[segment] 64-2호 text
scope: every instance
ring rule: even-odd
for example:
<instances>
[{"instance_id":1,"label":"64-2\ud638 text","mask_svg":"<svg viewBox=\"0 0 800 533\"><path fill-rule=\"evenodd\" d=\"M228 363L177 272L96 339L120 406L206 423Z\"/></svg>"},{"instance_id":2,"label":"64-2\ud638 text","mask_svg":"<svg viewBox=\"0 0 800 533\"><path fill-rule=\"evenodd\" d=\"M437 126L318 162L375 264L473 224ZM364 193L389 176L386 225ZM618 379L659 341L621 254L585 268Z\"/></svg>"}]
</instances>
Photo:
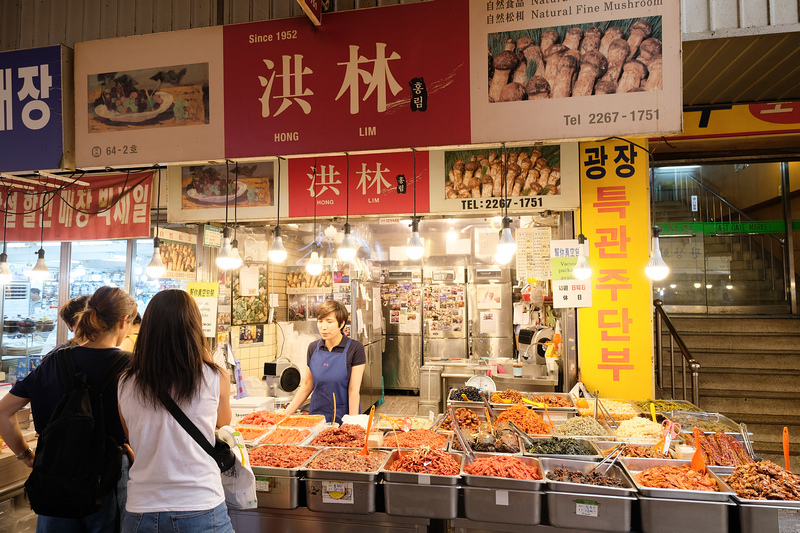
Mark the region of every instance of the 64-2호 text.
<instances>
[{"instance_id":1,"label":"64-2\ud638 text","mask_svg":"<svg viewBox=\"0 0 800 533\"><path fill-rule=\"evenodd\" d=\"M466 210L481 209L499 209L508 207L511 208L541 208L543 205L543 197L518 197L506 199L497 198L461 200L462 205L462 209Z\"/></svg>"},{"instance_id":2,"label":"64-2\ud638 text","mask_svg":"<svg viewBox=\"0 0 800 533\"><path fill-rule=\"evenodd\" d=\"M588 113L588 124L608 124L615 123L619 121L642 122L659 119L659 109L649 109L643 110L631 110L625 113L621 113L617 111L611 111L592 113ZM581 114L570 115L570 114L563 115L566 126L576 126L585 123L586 117Z\"/></svg>"}]
</instances>

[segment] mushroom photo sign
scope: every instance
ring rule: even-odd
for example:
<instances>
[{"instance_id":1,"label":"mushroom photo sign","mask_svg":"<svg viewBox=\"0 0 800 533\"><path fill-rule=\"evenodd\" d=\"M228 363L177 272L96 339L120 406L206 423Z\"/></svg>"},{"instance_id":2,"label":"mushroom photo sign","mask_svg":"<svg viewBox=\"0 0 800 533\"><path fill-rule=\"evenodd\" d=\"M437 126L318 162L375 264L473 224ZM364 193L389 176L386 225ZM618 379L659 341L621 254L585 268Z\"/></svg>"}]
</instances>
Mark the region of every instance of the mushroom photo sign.
<instances>
[{"instance_id":1,"label":"mushroom photo sign","mask_svg":"<svg viewBox=\"0 0 800 533\"><path fill-rule=\"evenodd\" d=\"M657 0L628 0L616 1L594 0L498 0L492 1L472 0L470 4L471 114L473 143L524 140L560 140L597 137L680 132L682 116L680 3Z\"/></svg>"}]
</instances>

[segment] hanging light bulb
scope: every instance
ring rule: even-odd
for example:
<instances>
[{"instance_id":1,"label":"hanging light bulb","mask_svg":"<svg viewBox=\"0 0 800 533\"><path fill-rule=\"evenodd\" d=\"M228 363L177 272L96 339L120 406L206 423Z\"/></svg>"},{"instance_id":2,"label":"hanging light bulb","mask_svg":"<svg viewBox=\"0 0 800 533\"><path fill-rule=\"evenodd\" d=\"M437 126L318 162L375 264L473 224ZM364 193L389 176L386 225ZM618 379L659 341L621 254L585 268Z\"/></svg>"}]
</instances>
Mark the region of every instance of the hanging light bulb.
<instances>
[{"instance_id":1,"label":"hanging light bulb","mask_svg":"<svg viewBox=\"0 0 800 533\"><path fill-rule=\"evenodd\" d=\"M231 242L231 255L233 260L231 264L235 265L231 268L236 269L241 268L243 261L239 253L238 244L238 240L234 238Z\"/></svg>"},{"instance_id":2,"label":"hanging light bulb","mask_svg":"<svg viewBox=\"0 0 800 533\"><path fill-rule=\"evenodd\" d=\"M13 276L11 271L7 262L7 255L4 251L0 256L0 285L4 285L11 282Z\"/></svg>"},{"instance_id":3,"label":"hanging light bulb","mask_svg":"<svg viewBox=\"0 0 800 533\"><path fill-rule=\"evenodd\" d=\"M281 230L280 226L276 226L274 230L274 237L273 244L268 253L270 261L277 263L281 263L287 259L287 252L283 244L281 234Z\"/></svg>"},{"instance_id":4,"label":"hanging light bulb","mask_svg":"<svg viewBox=\"0 0 800 533\"><path fill-rule=\"evenodd\" d=\"M663 259L660 249L658 236L660 229L657 225L652 228L653 233L652 242L652 249L649 261L645 268L646 275L652 280L663 280L669 273L669 268Z\"/></svg>"},{"instance_id":5,"label":"hanging light bulb","mask_svg":"<svg viewBox=\"0 0 800 533\"><path fill-rule=\"evenodd\" d=\"M350 234L351 228L350 223L345 223L344 228L344 237L337 251L338 259L349 262L353 260L357 253L357 249L354 240Z\"/></svg>"},{"instance_id":6,"label":"hanging light bulb","mask_svg":"<svg viewBox=\"0 0 800 533\"><path fill-rule=\"evenodd\" d=\"M419 218L415 217L412 221L412 234L407 243L406 250L407 257L412 260L417 260L423 257L425 251L424 246L419 234Z\"/></svg>"},{"instance_id":7,"label":"hanging light bulb","mask_svg":"<svg viewBox=\"0 0 800 533\"><path fill-rule=\"evenodd\" d=\"M31 281L42 281L46 280L50 278L50 273L46 265L45 260L45 252L43 248L41 248L35 253L39 256L33 268L30 272L28 276Z\"/></svg>"},{"instance_id":8,"label":"hanging light bulb","mask_svg":"<svg viewBox=\"0 0 800 533\"><path fill-rule=\"evenodd\" d=\"M458 236L457 232L456 231L453 226L451 226L448 231L446 237L447 241L449 242L453 242L457 240Z\"/></svg>"},{"instance_id":9,"label":"hanging light bulb","mask_svg":"<svg viewBox=\"0 0 800 533\"><path fill-rule=\"evenodd\" d=\"M513 257L513 254L507 254L498 250L494 255L494 259L496 263L504 265L509 263Z\"/></svg>"},{"instance_id":10,"label":"hanging light bulb","mask_svg":"<svg viewBox=\"0 0 800 533\"><path fill-rule=\"evenodd\" d=\"M584 250L584 244L586 240L585 236L581 233L578 238L579 244L579 254L577 262L573 270L573 274L576 279L583 280L587 279L591 277L592 271Z\"/></svg>"},{"instance_id":11,"label":"hanging light bulb","mask_svg":"<svg viewBox=\"0 0 800 533\"><path fill-rule=\"evenodd\" d=\"M314 276L318 275L323 271L323 266L317 251L316 243L314 249L306 266L306 270L309 275Z\"/></svg>"},{"instance_id":12,"label":"hanging light bulb","mask_svg":"<svg viewBox=\"0 0 800 533\"><path fill-rule=\"evenodd\" d=\"M152 279L157 279L162 277L166 271L166 268L162 261L160 247L160 240L157 236L154 240L154 249L152 259L145 269L147 276Z\"/></svg>"},{"instance_id":13,"label":"hanging light bulb","mask_svg":"<svg viewBox=\"0 0 800 533\"><path fill-rule=\"evenodd\" d=\"M508 262L515 253L517 249L517 245L511 233L510 226L511 219L507 216L503 218L503 227L497 247L497 253L502 255L504 257L508 256Z\"/></svg>"},{"instance_id":14,"label":"hanging light bulb","mask_svg":"<svg viewBox=\"0 0 800 533\"><path fill-rule=\"evenodd\" d=\"M226 226L223 231L223 239L221 248L216 259L217 267L223 270L229 270L235 268L236 260L233 254L231 244L231 240L229 236L229 230Z\"/></svg>"}]
</instances>

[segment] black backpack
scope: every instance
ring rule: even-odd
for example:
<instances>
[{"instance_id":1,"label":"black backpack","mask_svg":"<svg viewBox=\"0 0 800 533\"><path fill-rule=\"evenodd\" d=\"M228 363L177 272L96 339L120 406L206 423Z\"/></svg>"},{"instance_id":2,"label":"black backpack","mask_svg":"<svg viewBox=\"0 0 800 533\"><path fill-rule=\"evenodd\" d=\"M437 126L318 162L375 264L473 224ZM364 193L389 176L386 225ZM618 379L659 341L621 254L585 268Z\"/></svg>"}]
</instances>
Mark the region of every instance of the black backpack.
<instances>
[{"instance_id":1,"label":"black backpack","mask_svg":"<svg viewBox=\"0 0 800 533\"><path fill-rule=\"evenodd\" d=\"M88 383L85 373L75 371L71 348L58 351L54 356L65 392L38 440L32 471L24 486L32 508L39 515L69 518L82 518L98 510L104 499L115 487L121 475L122 452L115 439L106 433L102 400L102 391L129 363L129 352L120 352L107 367L96 383Z\"/></svg>"}]
</instances>

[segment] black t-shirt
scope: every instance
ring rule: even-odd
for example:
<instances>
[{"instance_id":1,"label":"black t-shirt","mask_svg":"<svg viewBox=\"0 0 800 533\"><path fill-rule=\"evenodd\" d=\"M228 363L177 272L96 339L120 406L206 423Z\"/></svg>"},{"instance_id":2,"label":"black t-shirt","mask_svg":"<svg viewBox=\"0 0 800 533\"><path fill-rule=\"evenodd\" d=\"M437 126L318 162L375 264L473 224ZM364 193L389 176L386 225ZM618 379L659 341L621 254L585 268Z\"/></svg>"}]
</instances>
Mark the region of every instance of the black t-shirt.
<instances>
[{"instance_id":1,"label":"black t-shirt","mask_svg":"<svg viewBox=\"0 0 800 533\"><path fill-rule=\"evenodd\" d=\"M358 341L353 339L351 341L349 349L346 355L347 359L347 368L348 384L350 379L352 366L356 366L366 364L366 357L363 344ZM321 350L328 351L326 344L322 339L309 344L307 352L307 365L310 365L310 361L313 354L316 350L319 343ZM343 353L348 340L350 340L347 336L343 335L342 339L339 344L333 347L332 352L336 352Z\"/></svg>"},{"instance_id":2,"label":"black t-shirt","mask_svg":"<svg viewBox=\"0 0 800 533\"><path fill-rule=\"evenodd\" d=\"M9 392L21 398L26 398L30 400L34 425L37 433L41 434L51 417L56 407L64 395L64 390L58 370L56 357L48 356L43 359L40 365L21 381L17 382ZM76 346L71 353L76 371L85 373L89 382L100 379L100 374L105 371L115 355L121 351L117 348L98 349ZM126 441L119 416L117 398L117 380L115 377L103 391L103 404L106 431L121 445Z\"/></svg>"}]
</instances>

